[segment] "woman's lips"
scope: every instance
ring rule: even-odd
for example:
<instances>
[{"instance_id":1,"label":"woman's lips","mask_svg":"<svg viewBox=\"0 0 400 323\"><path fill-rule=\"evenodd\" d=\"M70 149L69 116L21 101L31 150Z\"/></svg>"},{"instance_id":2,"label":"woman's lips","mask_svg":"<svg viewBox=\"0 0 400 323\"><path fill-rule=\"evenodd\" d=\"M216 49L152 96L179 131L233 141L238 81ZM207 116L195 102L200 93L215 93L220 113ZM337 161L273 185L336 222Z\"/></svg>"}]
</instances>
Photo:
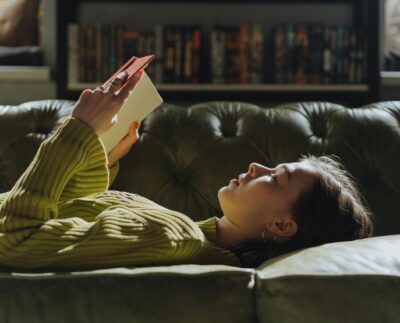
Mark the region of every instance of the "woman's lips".
<instances>
[{"instance_id":1,"label":"woman's lips","mask_svg":"<svg viewBox=\"0 0 400 323\"><path fill-rule=\"evenodd\" d=\"M239 182L238 179L231 179L230 182L231 183L237 186L239 186Z\"/></svg>"}]
</instances>

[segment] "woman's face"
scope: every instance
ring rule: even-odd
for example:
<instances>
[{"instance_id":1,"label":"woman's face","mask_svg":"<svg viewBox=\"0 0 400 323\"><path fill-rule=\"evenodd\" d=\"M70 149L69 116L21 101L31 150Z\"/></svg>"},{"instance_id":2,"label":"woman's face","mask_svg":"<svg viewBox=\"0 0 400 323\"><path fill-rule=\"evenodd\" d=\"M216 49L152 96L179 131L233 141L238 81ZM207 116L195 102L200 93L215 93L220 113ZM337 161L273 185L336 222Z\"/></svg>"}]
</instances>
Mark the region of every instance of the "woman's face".
<instances>
[{"instance_id":1,"label":"woman's face","mask_svg":"<svg viewBox=\"0 0 400 323\"><path fill-rule=\"evenodd\" d=\"M308 161L280 164L273 168L269 168L260 164L255 163L251 163L247 173L240 174L238 178L230 180L229 185L222 187L218 192L218 198L225 217L242 232L246 233L249 238L254 237L259 237L264 228L270 226L273 228L281 222L293 218L290 210L299 196L302 192L311 188L314 180L314 168Z\"/></svg>"}]
</instances>

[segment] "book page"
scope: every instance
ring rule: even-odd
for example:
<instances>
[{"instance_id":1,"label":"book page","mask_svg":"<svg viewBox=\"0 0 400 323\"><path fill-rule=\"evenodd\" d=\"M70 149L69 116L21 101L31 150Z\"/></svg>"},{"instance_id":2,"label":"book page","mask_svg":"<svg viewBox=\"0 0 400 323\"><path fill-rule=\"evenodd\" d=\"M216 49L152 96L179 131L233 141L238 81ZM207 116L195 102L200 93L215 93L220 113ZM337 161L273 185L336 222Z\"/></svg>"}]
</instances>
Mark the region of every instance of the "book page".
<instances>
[{"instance_id":1,"label":"book page","mask_svg":"<svg viewBox=\"0 0 400 323\"><path fill-rule=\"evenodd\" d=\"M140 122L149 114L160 105L163 101L157 90L147 74L144 71L141 80L135 87L129 98L125 102L117 115L118 121L115 125L110 128L107 132L100 136L100 139L104 145L107 153L127 134L130 126L135 120Z\"/></svg>"}]
</instances>

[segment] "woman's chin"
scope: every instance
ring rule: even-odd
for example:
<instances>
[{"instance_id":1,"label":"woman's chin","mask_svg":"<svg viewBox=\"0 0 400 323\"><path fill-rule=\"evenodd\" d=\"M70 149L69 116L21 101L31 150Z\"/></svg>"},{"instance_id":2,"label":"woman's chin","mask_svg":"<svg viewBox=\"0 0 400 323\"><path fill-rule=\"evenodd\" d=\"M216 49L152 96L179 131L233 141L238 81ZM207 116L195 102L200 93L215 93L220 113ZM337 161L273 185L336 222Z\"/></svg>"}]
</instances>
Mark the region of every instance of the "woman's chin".
<instances>
[{"instance_id":1,"label":"woman's chin","mask_svg":"<svg viewBox=\"0 0 400 323\"><path fill-rule=\"evenodd\" d=\"M236 189L235 185L230 182L228 185L222 187L218 190L218 194L222 194L227 191L232 191L235 187Z\"/></svg>"}]
</instances>

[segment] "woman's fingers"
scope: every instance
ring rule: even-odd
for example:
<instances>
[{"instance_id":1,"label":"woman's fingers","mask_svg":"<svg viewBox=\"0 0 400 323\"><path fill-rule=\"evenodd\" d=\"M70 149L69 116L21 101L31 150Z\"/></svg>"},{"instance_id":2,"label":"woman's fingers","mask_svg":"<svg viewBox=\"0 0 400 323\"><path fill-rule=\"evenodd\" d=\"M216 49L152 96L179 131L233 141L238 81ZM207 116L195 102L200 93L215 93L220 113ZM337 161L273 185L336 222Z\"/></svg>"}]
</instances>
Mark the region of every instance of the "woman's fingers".
<instances>
[{"instance_id":1,"label":"woman's fingers","mask_svg":"<svg viewBox=\"0 0 400 323\"><path fill-rule=\"evenodd\" d=\"M138 135L138 130L140 126L140 123L138 121L134 121L130 126L129 131L128 129L128 134L129 136L133 136L138 137L139 133Z\"/></svg>"},{"instance_id":2,"label":"woman's fingers","mask_svg":"<svg viewBox=\"0 0 400 323\"><path fill-rule=\"evenodd\" d=\"M90 90L88 89L83 91L71 114L72 116L85 122L94 129L94 130L99 136L108 131L111 127L117 123L117 115L123 104L130 94L130 93L139 81L144 71L141 69L130 79L126 81L127 73L123 72L117 75L110 84L96 88L95 90ZM132 142L134 138L138 138L137 128L132 130Z\"/></svg>"},{"instance_id":3,"label":"woman's fingers","mask_svg":"<svg viewBox=\"0 0 400 323\"><path fill-rule=\"evenodd\" d=\"M125 100L128 96L129 98L130 93L134 88L140 80L143 74L143 69L140 69L133 77L126 82L118 94L119 98L120 96L122 100Z\"/></svg>"},{"instance_id":4,"label":"woman's fingers","mask_svg":"<svg viewBox=\"0 0 400 323\"><path fill-rule=\"evenodd\" d=\"M113 94L120 88L126 78L128 74L124 71L123 71L116 76L105 90L105 92L109 92Z\"/></svg>"}]
</instances>

